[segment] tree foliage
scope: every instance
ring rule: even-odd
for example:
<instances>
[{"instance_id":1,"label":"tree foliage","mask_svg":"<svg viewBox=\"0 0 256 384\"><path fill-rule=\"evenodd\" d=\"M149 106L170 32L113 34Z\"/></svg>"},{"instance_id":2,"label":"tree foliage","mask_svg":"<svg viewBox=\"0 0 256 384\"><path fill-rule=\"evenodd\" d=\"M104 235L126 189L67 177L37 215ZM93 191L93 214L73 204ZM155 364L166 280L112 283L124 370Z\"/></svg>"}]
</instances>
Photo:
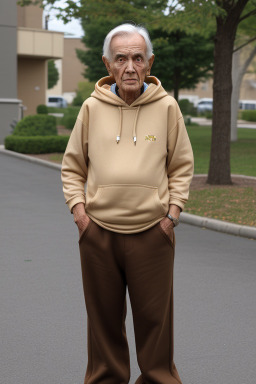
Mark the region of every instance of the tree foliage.
<instances>
[{"instance_id":1,"label":"tree foliage","mask_svg":"<svg viewBox=\"0 0 256 384\"><path fill-rule=\"evenodd\" d=\"M153 30L151 33L154 48L155 58L152 71L161 81L166 90L174 90L174 97L178 100L179 89L193 89L199 81L203 80L211 76L213 68L213 40L208 37L206 38L196 33L189 35L186 33L179 30L170 33L159 30Z\"/></svg>"},{"instance_id":2,"label":"tree foliage","mask_svg":"<svg viewBox=\"0 0 256 384\"><path fill-rule=\"evenodd\" d=\"M54 61L55 60L49 60L48 63L48 89L50 89L54 87L57 83L59 79L59 73Z\"/></svg>"}]
</instances>

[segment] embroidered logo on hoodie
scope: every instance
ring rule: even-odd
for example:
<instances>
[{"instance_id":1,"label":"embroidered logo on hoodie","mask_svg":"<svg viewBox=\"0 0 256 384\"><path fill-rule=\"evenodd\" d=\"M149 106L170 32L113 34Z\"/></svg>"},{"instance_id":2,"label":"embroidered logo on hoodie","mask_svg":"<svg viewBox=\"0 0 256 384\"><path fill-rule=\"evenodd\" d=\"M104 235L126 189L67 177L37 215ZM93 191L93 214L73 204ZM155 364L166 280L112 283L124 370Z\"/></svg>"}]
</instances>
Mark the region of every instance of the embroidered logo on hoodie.
<instances>
[{"instance_id":1,"label":"embroidered logo on hoodie","mask_svg":"<svg viewBox=\"0 0 256 384\"><path fill-rule=\"evenodd\" d=\"M146 135L145 138L145 140L152 141L150 142L156 141L156 136L152 135Z\"/></svg>"}]
</instances>

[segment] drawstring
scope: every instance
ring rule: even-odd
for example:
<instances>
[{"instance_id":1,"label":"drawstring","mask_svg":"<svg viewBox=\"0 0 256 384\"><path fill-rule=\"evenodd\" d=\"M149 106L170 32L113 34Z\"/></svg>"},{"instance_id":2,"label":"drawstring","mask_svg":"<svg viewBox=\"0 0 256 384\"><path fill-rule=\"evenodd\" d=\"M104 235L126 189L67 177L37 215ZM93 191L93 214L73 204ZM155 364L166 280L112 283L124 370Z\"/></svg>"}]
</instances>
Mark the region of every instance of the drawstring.
<instances>
[{"instance_id":1,"label":"drawstring","mask_svg":"<svg viewBox=\"0 0 256 384\"><path fill-rule=\"evenodd\" d=\"M119 111L119 125L118 134L116 138L117 145L119 143L121 135L122 125L122 107L118 107Z\"/></svg>"},{"instance_id":2,"label":"drawstring","mask_svg":"<svg viewBox=\"0 0 256 384\"><path fill-rule=\"evenodd\" d=\"M119 111L119 122L118 133L116 139L116 143L118 144L120 140L121 136L122 126L122 107L118 107ZM138 106L135 117L134 121L133 130L133 137L134 145L136 145L137 138L136 137L136 128L138 116L140 108L140 106Z\"/></svg>"},{"instance_id":3,"label":"drawstring","mask_svg":"<svg viewBox=\"0 0 256 384\"><path fill-rule=\"evenodd\" d=\"M133 139L135 146L136 144L136 127L138 115L140 109L140 105L137 109L134 122L133 131Z\"/></svg>"}]
</instances>

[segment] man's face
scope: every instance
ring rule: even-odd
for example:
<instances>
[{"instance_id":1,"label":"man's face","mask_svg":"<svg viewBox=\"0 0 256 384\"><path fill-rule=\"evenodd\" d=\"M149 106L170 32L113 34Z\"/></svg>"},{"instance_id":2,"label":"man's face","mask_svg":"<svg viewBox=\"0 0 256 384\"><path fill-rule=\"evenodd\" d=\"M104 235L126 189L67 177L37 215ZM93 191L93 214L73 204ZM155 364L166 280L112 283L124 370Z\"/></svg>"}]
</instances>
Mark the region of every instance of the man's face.
<instances>
[{"instance_id":1,"label":"man's face","mask_svg":"<svg viewBox=\"0 0 256 384\"><path fill-rule=\"evenodd\" d=\"M109 62L103 55L103 60L110 75L114 77L118 87L120 96L127 94L133 94L138 96L146 76L150 74L150 70L154 60L154 55L148 60L146 56L146 44L144 38L138 34L116 36L112 39L110 48L111 52L111 59Z\"/></svg>"}]
</instances>

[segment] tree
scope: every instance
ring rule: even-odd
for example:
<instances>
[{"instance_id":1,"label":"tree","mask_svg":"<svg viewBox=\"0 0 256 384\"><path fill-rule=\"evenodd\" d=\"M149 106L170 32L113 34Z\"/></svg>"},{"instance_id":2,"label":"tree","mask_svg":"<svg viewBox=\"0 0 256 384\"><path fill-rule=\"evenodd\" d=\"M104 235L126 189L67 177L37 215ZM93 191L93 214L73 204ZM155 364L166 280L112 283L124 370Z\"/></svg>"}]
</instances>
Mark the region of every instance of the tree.
<instances>
[{"instance_id":1,"label":"tree","mask_svg":"<svg viewBox=\"0 0 256 384\"><path fill-rule=\"evenodd\" d=\"M59 73L54 61L55 60L48 60L48 89L50 89L54 87L57 83L59 79Z\"/></svg>"},{"instance_id":2,"label":"tree","mask_svg":"<svg viewBox=\"0 0 256 384\"><path fill-rule=\"evenodd\" d=\"M174 97L178 102L179 94L179 89L194 89L198 82L209 77L213 69L213 40L210 38L205 38L196 33L197 34L190 35L179 30L170 33L160 30L154 30L150 33L153 43L155 56L155 60L153 66L153 72L161 81L165 89L174 91Z\"/></svg>"},{"instance_id":3,"label":"tree","mask_svg":"<svg viewBox=\"0 0 256 384\"><path fill-rule=\"evenodd\" d=\"M90 81L96 82L100 78L108 74L104 65L102 61L102 47L104 39L109 30L110 30L117 25L116 22L107 22L103 23L96 20L91 21L88 17L87 19L82 21L82 26L85 32L82 42L85 44L86 50L76 49L77 55L80 60L85 66L84 76Z\"/></svg>"},{"instance_id":4,"label":"tree","mask_svg":"<svg viewBox=\"0 0 256 384\"><path fill-rule=\"evenodd\" d=\"M239 23L256 15L256 0L215 0L211 1L193 0L166 0L150 1L138 0L141 5L140 9L133 7L134 1L120 0L81 0L79 4L68 0L66 9L59 10L63 20L68 22L71 17L80 17L84 18L89 15L91 19L96 18L101 19L103 23L117 15L123 14L127 20L146 20L145 24L150 29L159 28L169 33L178 30L182 30L189 34L197 32L207 37L214 30L214 60L213 83L213 115L211 148L210 163L207 182L211 184L231 184L230 159L231 104L232 84L232 58L236 34ZM37 2L54 4L56 0L36 0ZM20 0L27 3L31 1L28 0Z\"/></svg>"},{"instance_id":5,"label":"tree","mask_svg":"<svg viewBox=\"0 0 256 384\"><path fill-rule=\"evenodd\" d=\"M250 12L243 16L242 15L245 7L249 0L239 0L235 1L225 0L216 0L216 4L226 13L216 16L216 26L214 58L213 105L213 111L212 134L211 149L210 164L207 182L210 184L231 184L230 155L231 110L232 80L232 58L237 28L239 24L245 17L250 17ZM253 13L256 12L256 7Z\"/></svg>"}]
</instances>

